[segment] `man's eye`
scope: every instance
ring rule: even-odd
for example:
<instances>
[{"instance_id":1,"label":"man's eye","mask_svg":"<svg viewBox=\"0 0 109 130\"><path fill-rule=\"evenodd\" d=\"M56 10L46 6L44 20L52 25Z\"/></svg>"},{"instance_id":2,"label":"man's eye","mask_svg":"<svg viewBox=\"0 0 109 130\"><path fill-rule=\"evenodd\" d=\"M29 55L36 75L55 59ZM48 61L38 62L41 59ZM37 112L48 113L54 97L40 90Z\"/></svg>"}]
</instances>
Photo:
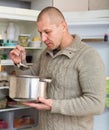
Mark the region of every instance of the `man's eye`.
<instances>
[{"instance_id":1,"label":"man's eye","mask_svg":"<svg viewBox=\"0 0 109 130\"><path fill-rule=\"evenodd\" d=\"M45 31L46 34L50 33L50 31Z\"/></svg>"}]
</instances>

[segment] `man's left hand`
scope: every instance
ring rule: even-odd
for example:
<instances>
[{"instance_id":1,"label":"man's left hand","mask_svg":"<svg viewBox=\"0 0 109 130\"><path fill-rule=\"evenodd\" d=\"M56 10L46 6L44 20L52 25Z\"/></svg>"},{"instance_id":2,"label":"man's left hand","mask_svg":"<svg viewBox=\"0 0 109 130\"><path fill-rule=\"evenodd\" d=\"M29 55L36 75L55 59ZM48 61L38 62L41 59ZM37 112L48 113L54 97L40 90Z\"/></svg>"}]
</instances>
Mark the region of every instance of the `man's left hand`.
<instances>
[{"instance_id":1,"label":"man's left hand","mask_svg":"<svg viewBox=\"0 0 109 130\"><path fill-rule=\"evenodd\" d=\"M52 100L51 99L47 99L39 97L38 99L38 103L36 102L37 103L27 102L23 103L23 104L28 106L33 107L39 110L51 110L52 106Z\"/></svg>"}]
</instances>

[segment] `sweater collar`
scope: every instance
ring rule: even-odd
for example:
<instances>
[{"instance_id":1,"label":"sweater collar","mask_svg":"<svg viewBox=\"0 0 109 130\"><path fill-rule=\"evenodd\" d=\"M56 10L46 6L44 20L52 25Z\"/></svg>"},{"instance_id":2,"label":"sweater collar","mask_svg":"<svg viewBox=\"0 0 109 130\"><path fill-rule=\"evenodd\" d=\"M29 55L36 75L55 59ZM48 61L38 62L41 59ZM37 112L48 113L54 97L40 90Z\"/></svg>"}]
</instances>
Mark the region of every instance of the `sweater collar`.
<instances>
[{"instance_id":1,"label":"sweater collar","mask_svg":"<svg viewBox=\"0 0 109 130\"><path fill-rule=\"evenodd\" d=\"M64 49L59 51L59 53L58 51L56 55L53 55L53 52L48 50L45 52L48 54L52 57L54 58L60 55L64 55L68 57L68 58L72 58L75 52L79 50L81 47L81 40L79 36L78 35L74 35L74 39L71 45Z\"/></svg>"}]
</instances>

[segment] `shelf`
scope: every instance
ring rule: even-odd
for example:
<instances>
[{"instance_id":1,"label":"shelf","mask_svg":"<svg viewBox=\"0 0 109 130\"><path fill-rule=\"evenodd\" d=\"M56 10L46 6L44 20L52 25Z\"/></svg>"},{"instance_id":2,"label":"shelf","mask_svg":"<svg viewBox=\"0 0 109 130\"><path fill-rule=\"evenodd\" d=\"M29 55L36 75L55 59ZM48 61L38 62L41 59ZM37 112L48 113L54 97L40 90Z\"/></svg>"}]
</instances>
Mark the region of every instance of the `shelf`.
<instances>
[{"instance_id":1,"label":"shelf","mask_svg":"<svg viewBox=\"0 0 109 130\"><path fill-rule=\"evenodd\" d=\"M1 66L7 66L14 65L13 61L11 59L7 59L5 60L1 60ZM27 63L27 65L31 66L33 63Z\"/></svg>"},{"instance_id":2,"label":"shelf","mask_svg":"<svg viewBox=\"0 0 109 130\"><path fill-rule=\"evenodd\" d=\"M0 46L0 49L11 49L15 48L15 46ZM23 47L26 49L43 49L41 47L37 48L39 47Z\"/></svg>"},{"instance_id":3,"label":"shelf","mask_svg":"<svg viewBox=\"0 0 109 130\"><path fill-rule=\"evenodd\" d=\"M0 6L0 19L7 19L11 20L9 19L13 20L11 19L16 20L27 21L31 21L35 22L36 20L37 14L38 16L39 11L27 9L25 9L10 7Z\"/></svg>"},{"instance_id":4,"label":"shelf","mask_svg":"<svg viewBox=\"0 0 109 130\"><path fill-rule=\"evenodd\" d=\"M97 10L95 11L91 10L93 11L89 11L75 12L64 12L65 18L68 24L68 28L70 33L73 34L77 34L83 39L88 38L92 39L94 38L98 38L103 39L106 32L109 27L109 10Z\"/></svg>"},{"instance_id":5,"label":"shelf","mask_svg":"<svg viewBox=\"0 0 109 130\"><path fill-rule=\"evenodd\" d=\"M2 66L9 65L14 65L13 61L11 59L7 59L5 60L1 60L1 64Z\"/></svg>"},{"instance_id":6,"label":"shelf","mask_svg":"<svg viewBox=\"0 0 109 130\"><path fill-rule=\"evenodd\" d=\"M2 89L9 89L9 86L2 86L4 87L0 87L0 91Z\"/></svg>"},{"instance_id":7,"label":"shelf","mask_svg":"<svg viewBox=\"0 0 109 130\"><path fill-rule=\"evenodd\" d=\"M0 109L0 112L5 112L17 110L26 109L30 109L31 107L24 106L22 105L23 106L19 105L14 106L16 105L12 106L8 106L8 107L4 109Z\"/></svg>"},{"instance_id":8,"label":"shelf","mask_svg":"<svg viewBox=\"0 0 109 130\"><path fill-rule=\"evenodd\" d=\"M14 65L13 61L10 59L4 59L6 60L1 60L0 64L3 66L5 66ZM41 50L43 48L39 47L24 47L25 49L30 50ZM7 49L12 49L16 47L14 46L0 46L0 50ZM32 65L32 63L27 63L28 65Z\"/></svg>"},{"instance_id":9,"label":"shelf","mask_svg":"<svg viewBox=\"0 0 109 130\"><path fill-rule=\"evenodd\" d=\"M97 11L92 10L90 11L75 12L64 12L64 15L69 26L74 25L90 25L88 24L93 25L100 25L104 24L102 25L107 24L109 24L109 10L95 10Z\"/></svg>"}]
</instances>

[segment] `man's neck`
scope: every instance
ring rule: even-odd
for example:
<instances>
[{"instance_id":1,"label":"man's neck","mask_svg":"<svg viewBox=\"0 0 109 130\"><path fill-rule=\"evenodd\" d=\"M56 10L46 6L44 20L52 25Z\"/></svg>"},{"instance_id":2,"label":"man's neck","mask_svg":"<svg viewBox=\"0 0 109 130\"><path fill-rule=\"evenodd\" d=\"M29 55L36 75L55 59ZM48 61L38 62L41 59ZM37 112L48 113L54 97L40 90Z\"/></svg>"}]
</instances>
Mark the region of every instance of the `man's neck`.
<instances>
[{"instance_id":1,"label":"man's neck","mask_svg":"<svg viewBox=\"0 0 109 130\"><path fill-rule=\"evenodd\" d=\"M60 47L57 48L53 50L53 55L54 55L61 50Z\"/></svg>"},{"instance_id":2,"label":"man's neck","mask_svg":"<svg viewBox=\"0 0 109 130\"><path fill-rule=\"evenodd\" d=\"M64 49L71 45L74 39L71 35L68 35L68 37L65 37L61 46L61 49Z\"/></svg>"}]
</instances>

